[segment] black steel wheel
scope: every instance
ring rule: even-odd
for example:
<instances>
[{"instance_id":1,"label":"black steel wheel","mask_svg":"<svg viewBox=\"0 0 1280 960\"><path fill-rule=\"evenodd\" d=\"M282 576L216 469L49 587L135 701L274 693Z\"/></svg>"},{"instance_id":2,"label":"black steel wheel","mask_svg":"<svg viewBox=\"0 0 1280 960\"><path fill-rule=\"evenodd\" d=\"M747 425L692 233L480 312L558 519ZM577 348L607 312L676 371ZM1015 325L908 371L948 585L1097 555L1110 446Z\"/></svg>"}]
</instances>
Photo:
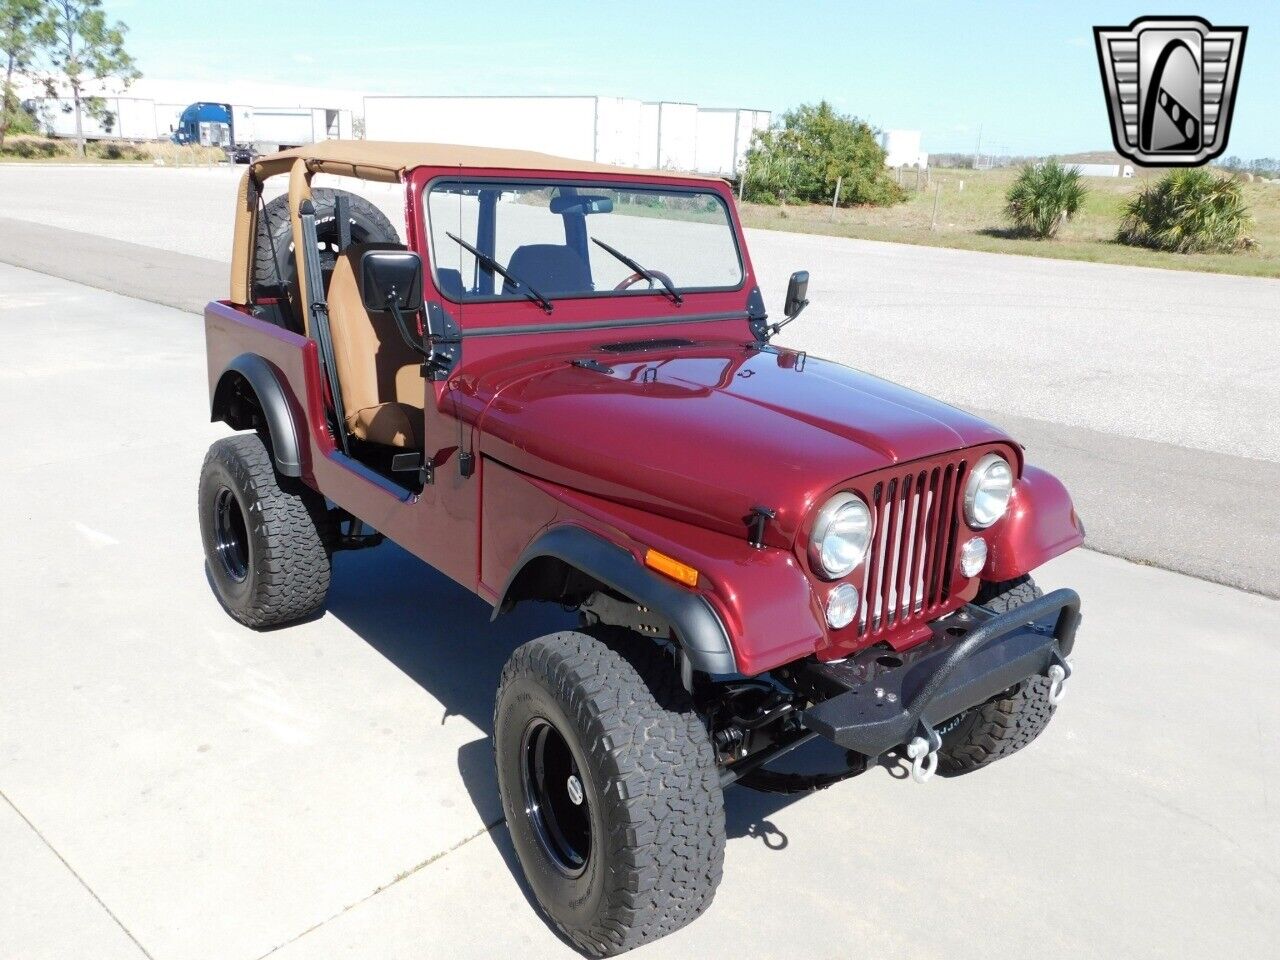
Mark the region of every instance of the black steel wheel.
<instances>
[{"instance_id":1,"label":"black steel wheel","mask_svg":"<svg viewBox=\"0 0 1280 960\"><path fill-rule=\"evenodd\" d=\"M227 576L236 582L243 582L247 576L250 562L248 533L243 511L237 498L229 488L224 486L220 488L214 498L212 522L215 554Z\"/></svg>"},{"instance_id":2,"label":"black steel wheel","mask_svg":"<svg viewBox=\"0 0 1280 960\"><path fill-rule=\"evenodd\" d=\"M525 811L537 841L548 861L568 877L581 876L591 855L592 841L591 810L576 759L565 738L555 726L543 718L534 718L526 728L521 749L522 761L522 789Z\"/></svg>"}]
</instances>

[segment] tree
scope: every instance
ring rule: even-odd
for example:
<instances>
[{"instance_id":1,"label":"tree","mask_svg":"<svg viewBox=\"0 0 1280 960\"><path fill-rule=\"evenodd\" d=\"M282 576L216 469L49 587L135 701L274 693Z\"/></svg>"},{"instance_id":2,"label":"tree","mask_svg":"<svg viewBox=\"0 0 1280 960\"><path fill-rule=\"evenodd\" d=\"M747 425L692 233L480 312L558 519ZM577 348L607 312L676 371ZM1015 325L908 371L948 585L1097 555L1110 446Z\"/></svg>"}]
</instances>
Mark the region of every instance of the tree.
<instances>
[{"instance_id":1,"label":"tree","mask_svg":"<svg viewBox=\"0 0 1280 960\"><path fill-rule=\"evenodd\" d=\"M1202 167L1170 172L1155 183L1143 188L1128 201L1117 239L1122 243L1181 253L1206 252L1232 252L1248 244L1243 232L1251 222L1240 181L1232 176L1219 176Z\"/></svg>"},{"instance_id":2,"label":"tree","mask_svg":"<svg viewBox=\"0 0 1280 960\"><path fill-rule=\"evenodd\" d=\"M25 129L28 125L16 91L17 79L29 72L32 67L37 46L36 34L44 6L42 0L0 0L0 54L4 62L4 75L0 93L0 148L4 146L5 139L12 128Z\"/></svg>"},{"instance_id":3,"label":"tree","mask_svg":"<svg viewBox=\"0 0 1280 960\"><path fill-rule=\"evenodd\" d=\"M747 156L744 189L745 199L768 203L783 201L831 202L839 181L841 205L869 204L884 205L904 200L904 192L890 177L885 167L885 154L876 139L876 131L863 120L838 113L827 101L803 105L783 113L781 125L757 133Z\"/></svg>"},{"instance_id":4,"label":"tree","mask_svg":"<svg viewBox=\"0 0 1280 960\"><path fill-rule=\"evenodd\" d=\"M115 77L126 87L140 76L131 57L123 48L126 26L120 22L108 24L101 0L47 0L47 12L38 29L38 38L47 47L52 65L60 76L51 76L45 83L51 95L55 94L59 78L65 81L71 91L75 118L77 155L85 156L83 118L85 114L109 127L114 120L102 97L89 93L86 84Z\"/></svg>"},{"instance_id":5,"label":"tree","mask_svg":"<svg viewBox=\"0 0 1280 960\"><path fill-rule=\"evenodd\" d=\"M1049 239L1054 236L1062 223L1077 212L1087 192L1078 167L1065 167L1054 158L1039 164L1026 164L1006 195L1006 215L1020 232L1039 239Z\"/></svg>"}]
</instances>

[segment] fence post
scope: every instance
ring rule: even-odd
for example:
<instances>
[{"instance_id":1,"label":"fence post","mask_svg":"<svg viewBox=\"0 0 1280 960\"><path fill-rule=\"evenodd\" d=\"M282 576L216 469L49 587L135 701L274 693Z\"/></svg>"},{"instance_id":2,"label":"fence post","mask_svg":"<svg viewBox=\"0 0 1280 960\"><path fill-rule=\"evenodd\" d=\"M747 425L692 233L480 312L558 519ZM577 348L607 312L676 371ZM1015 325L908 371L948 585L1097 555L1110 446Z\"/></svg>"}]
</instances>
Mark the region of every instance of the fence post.
<instances>
[{"instance_id":1,"label":"fence post","mask_svg":"<svg viewBox=\"0 0 1280 960\"><path fill-rule=\"evenodd\" d=\"M939 197L942 183L940 182L936 185L935 192L935 196L932 211L932 216L930 230L934 231L936 227Z\"/></svg>"},{"instance_id":2,"label":"fence post","mask_svg":"<svg viewBox=\"0 0 1280 960\"><path fill-rule=\"evenodd\" d=\"M842 176L838 176L837 183L835 190L832 206L830 219L834 221L839 200L842 184Z\"/></svg>"}]
</instances>

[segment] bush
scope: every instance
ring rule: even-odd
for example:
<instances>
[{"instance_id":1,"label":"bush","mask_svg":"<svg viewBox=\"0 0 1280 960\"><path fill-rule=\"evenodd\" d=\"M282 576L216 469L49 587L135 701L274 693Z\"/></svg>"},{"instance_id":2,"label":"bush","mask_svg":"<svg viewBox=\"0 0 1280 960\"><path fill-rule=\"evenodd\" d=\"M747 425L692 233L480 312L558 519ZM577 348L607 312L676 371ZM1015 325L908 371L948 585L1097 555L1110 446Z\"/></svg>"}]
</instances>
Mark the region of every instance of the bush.
<instances>
[{"instance_id":1,"label":"bush","mask_svg":"<svg viewBox=\"0 0 1280 960\"><path fill-rule=\"evenodd\" d=\"M885 155L871 126L856 118L840 114L825 100L816 105L804 105L783 114L781 125L757 133L747 156L744 189L744 199L762 203L795 202L831 203L838 180L841 185L840 206L864 204L885 205L902 201L906 196L885 169Z\"/></svg>"},{"instance_id":2,"label":"bush","mask_svg":"<svg viewBox=\"0 0 1280 960\"><path fill-rule=\"evenodd\" d=\"M0 156L22 159L47 159L67 155L69 151L60 142L44 138L24 135L8 138L0 152Z\"/></svg>"},{"instance_id":3,"label":"bush","mask_svg":"<svg viewBox=\"0 0 1280 960\"><path fill-rule=\"evenodd\" d=\"M1180 253L1203 252L1230 252L1246 244L1244 231L1251 221L1244 203L1240 181L1233 177L1216 175L1205 169L1195 168L1170 172L1155 183L1144 187L1128 201L1117 239L1121 243Z\"/></svg>"},{"instance_id":4,"label":"bush","mask_svg":"<svg viewBox=\"0 0 1280 960\"><path fill-rule=\"evenodd\" d=\"M1039 239L1051 239L1066 219L1078 211L1087 192L1078 169L1065 167L1056 160L1052 159L1038 165L1026 164L1006 195L1006 215L1020 232Z\"/></svg>"}]
</instances>

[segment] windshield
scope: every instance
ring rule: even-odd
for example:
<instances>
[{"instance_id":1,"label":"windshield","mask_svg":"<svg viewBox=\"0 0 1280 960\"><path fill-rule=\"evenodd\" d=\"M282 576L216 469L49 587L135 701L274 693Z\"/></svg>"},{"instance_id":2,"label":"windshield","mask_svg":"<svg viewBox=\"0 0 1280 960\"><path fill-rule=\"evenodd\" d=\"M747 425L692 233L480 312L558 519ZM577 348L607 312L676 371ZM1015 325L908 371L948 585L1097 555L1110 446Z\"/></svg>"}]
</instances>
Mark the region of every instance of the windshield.
<instances>
[{"instance_id":1,"label":"windshield","mask_svg":"<svg viewBox=\"0 0 1280 960\"><path fill-rule=\"evenodd\" d=\"M601 185L449 180L431 184L426 203L435 279L444 296L460 301L515 299L548 300L595 295L661 295L677 301L686 293L738 288L744 276L729 211L714 191L639 188Z\"/></svg>"}]
</instances>

